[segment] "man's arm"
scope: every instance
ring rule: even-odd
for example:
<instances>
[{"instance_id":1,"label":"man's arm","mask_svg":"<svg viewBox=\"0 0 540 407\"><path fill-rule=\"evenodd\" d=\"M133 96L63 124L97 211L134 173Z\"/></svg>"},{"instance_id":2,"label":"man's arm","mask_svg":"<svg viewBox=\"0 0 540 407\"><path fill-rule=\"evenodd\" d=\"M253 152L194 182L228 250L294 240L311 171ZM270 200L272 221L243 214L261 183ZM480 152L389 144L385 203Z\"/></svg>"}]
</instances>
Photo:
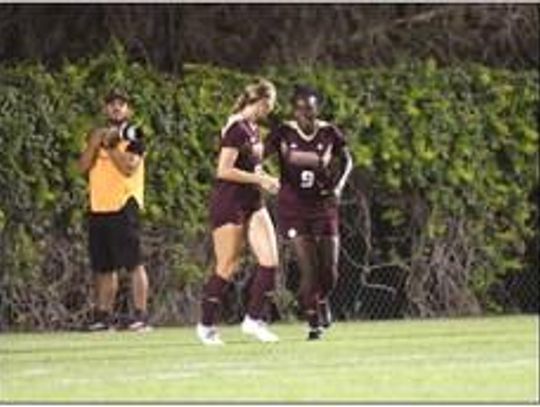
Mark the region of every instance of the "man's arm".
<instances>
[{"instance_id":1,"label":"man's arm","mask_svg":"<svg viewBox=\"0 0 540 407\"><path fill-rule=\"evenodd\" d=\"M105 147L113 164L123 175L128 177L133 175L141 163L146 149L142 132L139 132L134 140L131 139L124 152L117 148L117 142L110 143ZM108 138L120 140L120 135L118 134L118 130L114 129L107 136Z\"/></svg>"},{"instance_id":2,"label":"man's arm","mask_svg":"<svg viewBox=\"0 0 540 407\"><path fill-rule=\"evenodd\" d=\"M87 144L78 161L78 168L81 173L85 174L91 169L94 164L98 154L99 149L102 143L103 133L101 129L93 129L88 135L87 140Z\"/></svg>"},{"instance_id":3,"label":"man's arm","mask_svg":"<svg viewBox=\"0 0 540 407\"><path fill-rule=\"evenodd\" d=\"M120 171L123 175L128 177L133 175L142 161L142 156L136 153L128 152L130 151L123 152L115 148L110 148L112 149L107 149L108 154L116 168Z\"/></svg>"}]
</instances>

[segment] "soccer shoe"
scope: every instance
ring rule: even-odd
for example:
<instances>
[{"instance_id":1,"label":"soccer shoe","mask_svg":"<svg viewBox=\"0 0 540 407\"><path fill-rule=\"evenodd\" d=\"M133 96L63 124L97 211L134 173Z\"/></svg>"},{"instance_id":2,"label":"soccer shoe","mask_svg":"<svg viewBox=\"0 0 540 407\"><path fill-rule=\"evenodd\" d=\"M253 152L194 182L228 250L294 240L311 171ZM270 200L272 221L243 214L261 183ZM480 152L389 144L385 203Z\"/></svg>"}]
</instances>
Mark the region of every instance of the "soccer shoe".
<instances>
[{"instance_id":1,"label":"soccer shoe","mask_svg":"<svg viewBox=\"0 0 540 407\"><path fill-rule=\"evenodd\" d=\"M108 331L113 331L115 330L113 322L113 319L108 313L100 311L96 311L94 316L92 320L87 327L87 330L91 332Z\"/></svg>"},{"instance_id":2,"label":"soccer shoe","mask_svg":"<svg viewBox=\"0 0 540 407\"><path fill-rule=\"evenodd\" d=\"M242 321L241 329L243 333L254 336L260 341L269 343L274 342L278 342L279 340L278 336L271 332L268 328L265 322L260 320L255 320L246 315L243 322Z\"/></svg>"},{"instance_id":3,"label":"soccer shoe","mask_svg":"<svg viewBox=\"0 0 540 407\"><path fill-rule=\"evenodd\" d=\"M109 324L109 323L102 321L95 321L88 325L87 329L91 332L110 331L115 331L114 326Z\"/></svg>"},{"instance_id":4,"label":"soccer shoe","mask_svg":"<svg viewBox=\"0 0 540 407\"><path fill-rule=\"evenodd\" d=\"M130 331L137 332L148 332L152 330L152 328L148 322L148 316L146 312L140 311L135 311L135 315L132 317L130 322L127 327Z\"/></svg>"},{"instance_id":5,"label":"soccer shoe","mask_svg":"<svg viewBox=\"0 0 540 407\"><path fill-rule=\"evenodd\" d=\"M216 328L212 326L211 327L205 326L199 323L196 329L197 336L201 342L205 345L211 346L215 346L224 345L224 342L222 341Z\"/></svg>"},{"instance_id":6,"label":"soccer shoe","mask_svg":"<svg viewBox=\"0 0 540 407\"><path fill-rule=\"evenodd\" d=\"M153 330L152 326L151 326L146 322L142 320L137 320L129 324L128 328L130 331L137 332L149 332Z\"/></svg>"},{"instance_id":7,"label":"soccer shoe","mask_svg":"<svg viewBox=\"0 0 540 407\"><path fill-rule=\"evenodd\" d=\"M323 331L323 329L319 327L315 328L310 328L308 332L308 335L307 340L309 341L313 341L322 339Z\"/></svg>"}]
</instances>

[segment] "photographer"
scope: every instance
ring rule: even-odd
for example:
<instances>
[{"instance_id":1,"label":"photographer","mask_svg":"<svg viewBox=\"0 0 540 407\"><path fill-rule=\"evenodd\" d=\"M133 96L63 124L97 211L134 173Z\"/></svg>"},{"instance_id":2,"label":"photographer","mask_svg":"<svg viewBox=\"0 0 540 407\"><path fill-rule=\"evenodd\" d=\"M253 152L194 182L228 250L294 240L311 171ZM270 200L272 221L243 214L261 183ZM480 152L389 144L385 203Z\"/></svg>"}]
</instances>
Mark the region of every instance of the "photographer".
<instances>
[{"instance_id":1,"label":"photographer","mask_svg":"<svg viewBox=\"0 0 540 407\"><path fill-rule=\"evenodd\" d=\"M117 271L125 268L131 275L133 302L135 309L129 324L129 329L137 331L149 329L147 311L148 280L145 268L142 262L140 236L139 212L143 205L144 183L144 157L145 149L142 131L128 122L132 114L128 96L123 90L114 89L105 96L103 109L107 122L106 126L93 129L88 135L87 144L79 159L78 165L81 172L88 175L90 199L89 222L89 249L91 266L94 273L97 301L93 319L88 328L92 331L114 329L114 305L118 287Z\"/></svg>"}]
</instances>

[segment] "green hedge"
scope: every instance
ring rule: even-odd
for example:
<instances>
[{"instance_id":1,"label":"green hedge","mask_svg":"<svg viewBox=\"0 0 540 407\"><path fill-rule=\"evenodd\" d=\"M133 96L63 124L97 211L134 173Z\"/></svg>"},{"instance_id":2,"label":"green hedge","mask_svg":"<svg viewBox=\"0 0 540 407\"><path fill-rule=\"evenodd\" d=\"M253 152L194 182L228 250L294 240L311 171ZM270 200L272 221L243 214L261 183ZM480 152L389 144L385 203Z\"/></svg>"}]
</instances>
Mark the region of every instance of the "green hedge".
<instances>
[{"instance_id":1,"label":"green hedge","mask_svg":"<svg viewBox=\"0 0 540 407\"><path fill-rule=\"evenodd\" d=\"M25 319L23 310L12 305L16 295L23 296L23 287L35 297L43 285L52 290L62 280L66 291L77 278L87 282L84 222L86 204L85 181L73 166L90 127L100 120L100 99L108 87L116 83L127 88L132 95L137 119L147 130L149 147L146 195L147 245L151 266L159 270L163 286L155 283L157 301L184 290L200 280L208 263L207 197L212 180L219 129L227 116L237 93L252 77L246 74L208 66L186 65L182 79L169 76L127 60L121 48L114 47L95 59L67 64L53 73L34 63L0 67L0 228L3 317L9 311L11 324L34 325L36 319ZM260 73L277 83L279 104L277 114L282 118L287 112L288 95L294 82L308 82L321 90L327 99L323 115L339 124L347 133L358 170L370 175L374 186L397 196L414 194L422 199L429 211L419 234L429 242L448 236L449 219L461 219L473 257L468 265L468 285L480 299L494 279L527 268L524 244L534 238L536 210L532 196L538 185L538 126L539 79L537 72L513 72L472 65L438 67L432 60L384 68L339 71L328 68L270 68ZM405 205L384 208L383 219L399 228L411 215ZM65 294L50 294L66 306L65 316L75 309Z\"/></svg>"}]
</instances>

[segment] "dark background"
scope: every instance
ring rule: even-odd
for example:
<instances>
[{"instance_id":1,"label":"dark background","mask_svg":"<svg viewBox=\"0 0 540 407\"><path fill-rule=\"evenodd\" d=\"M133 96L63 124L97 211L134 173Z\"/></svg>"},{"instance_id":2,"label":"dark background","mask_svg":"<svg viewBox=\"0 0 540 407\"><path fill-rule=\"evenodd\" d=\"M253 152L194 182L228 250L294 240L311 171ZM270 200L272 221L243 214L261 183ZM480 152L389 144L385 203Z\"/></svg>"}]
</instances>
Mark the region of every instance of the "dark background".
<instances>
[{"instance_id":1,"label":"dark background","mask_svg":"<svg viewBox=\"0 0 540 407\"><path fill-rule=\"evenodd\" d=\"M183 62L201 62L253 71L264 65L305 64L321 63L341 67L385 65L413 58L434 57L439 64L472 61L486 65L513 68L537 68L539 60L539 5L489 4L446 4L438 5L420 4L333 4L329 5L277 4L266 5L248 4L191 5L181 4L106 4L44 5L2 4L0 8L0 61L38 60L49 66L55 66L66 60L98 54L114 36L118 38L133 57L150 63L162 70L179 73Z\"/></svg>"}]
</instances>

